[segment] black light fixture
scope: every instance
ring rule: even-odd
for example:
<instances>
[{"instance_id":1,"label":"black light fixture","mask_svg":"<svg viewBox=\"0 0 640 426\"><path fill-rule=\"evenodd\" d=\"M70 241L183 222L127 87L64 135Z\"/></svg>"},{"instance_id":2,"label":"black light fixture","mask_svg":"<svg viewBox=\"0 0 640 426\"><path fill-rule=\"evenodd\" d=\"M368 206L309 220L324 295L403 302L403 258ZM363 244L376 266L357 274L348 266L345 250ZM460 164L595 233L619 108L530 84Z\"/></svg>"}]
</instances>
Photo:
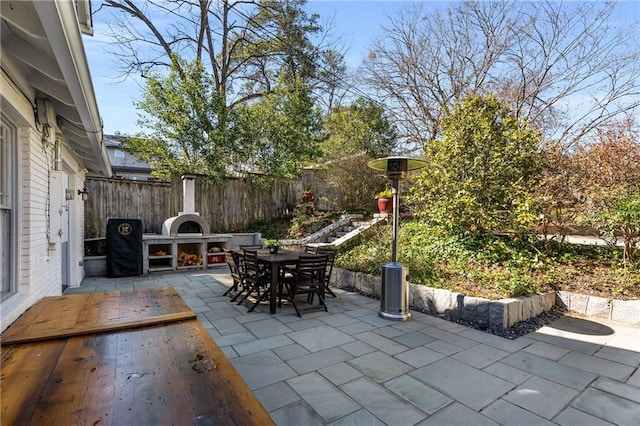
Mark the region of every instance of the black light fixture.
<instances>
[{"instance_id":1,"label":"black light fixture","mask_svg":"<svg viewBox=\"0 0 640 426\"><path fill-rule=\"evenodd\" d=\"M85 201L89 200L88 199L88 192L86 188L84 186L82 190L78 190L78 195L80 195L82 200Z\"/></svg>"},{"instance_id":2,"label":"black light fixture","mask_svg":"<svg viewBox=\"0 0 640 426\"><path fill-rule=\"evenodd\" d=\"M380 317L385 319L401 321L405 321L411 319L411 314L408 309L409 293L407 277L409 272L407 267L397 262L398 242L399 202L399 180L406 178L409 171L420 169L427 164L425 160L405 157L388 157L369 161L368 167L385 173L388 178L392 180L393 206L393 228L392 257L391 262L382 266L382 287Z\"/></svg>"}]
</instances>

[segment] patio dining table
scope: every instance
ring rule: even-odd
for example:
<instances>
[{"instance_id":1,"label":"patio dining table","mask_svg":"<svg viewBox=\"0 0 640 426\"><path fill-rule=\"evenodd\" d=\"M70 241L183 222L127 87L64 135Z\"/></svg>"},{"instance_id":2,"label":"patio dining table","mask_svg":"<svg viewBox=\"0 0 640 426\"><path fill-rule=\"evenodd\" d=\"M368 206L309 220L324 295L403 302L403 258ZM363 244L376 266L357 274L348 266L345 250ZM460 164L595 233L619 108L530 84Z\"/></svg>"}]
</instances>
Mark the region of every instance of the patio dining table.
<instances>
[{"instance_id":1,"label":"patio dining table","mask_svg":"<svg viewBox=\"0 0 640 426\"><path fill-rule=\"evenodd\" d=\"M259 262L267 266L270 270L271 278L269 302L269 311L271 315L276 313L279 272L281 267L296 265L301 255L309 255L302 252L287 250L279 250L277 254L272 253L267 249L257 250L257 257ZM241 256L245 255L242 250L235 251Z\"/></svg>"}]
</instances>

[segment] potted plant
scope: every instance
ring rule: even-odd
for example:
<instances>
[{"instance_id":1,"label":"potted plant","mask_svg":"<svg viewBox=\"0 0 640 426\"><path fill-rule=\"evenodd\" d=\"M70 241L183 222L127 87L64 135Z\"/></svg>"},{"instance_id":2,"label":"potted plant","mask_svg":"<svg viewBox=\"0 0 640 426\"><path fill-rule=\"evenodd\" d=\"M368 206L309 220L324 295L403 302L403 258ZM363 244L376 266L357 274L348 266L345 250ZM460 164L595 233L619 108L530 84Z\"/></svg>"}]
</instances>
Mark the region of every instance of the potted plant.
<instances>
[{"instance_id":1,"label":"potted plant","mask_svg":"<svg viewBox=\"0 0 640 426\"><path fill-rule=\"evenodd\" d=\"M386 189L376 194L377 203L378 207L380 213L393 213L393 194L391 188L386 188Z\"/></svg>"},{"instance_id":2,"label":"potted plant","mask_svg":"<svg viewBox=\"0 0 640 426\"><path fill-rule=\"evenodd\" d=\"M312 202L315 200L315 196L310 186L307 186L303 192L302 197L303 202Z\"/></svg>"},{"instance_id":3,"label":"potted plant","mask_svg":"<svg viewBox=\"0 0 640 426\"><path fill-rule=\"evenodd\" d=\"M272 254L277 254L279 250L283 248L283 243L279 240L267 240L266 242L266 246Z\"/></svg>"}]
</instances>

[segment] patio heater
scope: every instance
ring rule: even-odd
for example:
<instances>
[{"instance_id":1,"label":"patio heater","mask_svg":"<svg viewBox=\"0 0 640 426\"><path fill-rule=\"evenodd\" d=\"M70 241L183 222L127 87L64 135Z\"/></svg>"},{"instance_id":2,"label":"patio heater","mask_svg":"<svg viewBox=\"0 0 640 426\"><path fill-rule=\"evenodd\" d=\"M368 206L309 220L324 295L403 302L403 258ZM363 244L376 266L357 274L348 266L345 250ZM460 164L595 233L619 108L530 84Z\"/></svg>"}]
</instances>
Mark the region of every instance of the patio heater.
<instances>
[{"instance_id":1,"label":"patio heater","mask_svg":"<svg viewBox=\"0 0 640 426\"><path fill-rule=\"evenodd\" d=\"M370 161L367 167L385 172L387 177L392 180L393 208L393 228L392 257L391 262L382 265L382 279L381 308L378 314L380 318L399 321L405 321L411 319L411 314L408 309L409 293L407 277L409 268L397 262L399 209L399 180L404 179L409 171L419 169L426 165L426 161L407 157L388 157Z\"/></svg>"}]
</instances>

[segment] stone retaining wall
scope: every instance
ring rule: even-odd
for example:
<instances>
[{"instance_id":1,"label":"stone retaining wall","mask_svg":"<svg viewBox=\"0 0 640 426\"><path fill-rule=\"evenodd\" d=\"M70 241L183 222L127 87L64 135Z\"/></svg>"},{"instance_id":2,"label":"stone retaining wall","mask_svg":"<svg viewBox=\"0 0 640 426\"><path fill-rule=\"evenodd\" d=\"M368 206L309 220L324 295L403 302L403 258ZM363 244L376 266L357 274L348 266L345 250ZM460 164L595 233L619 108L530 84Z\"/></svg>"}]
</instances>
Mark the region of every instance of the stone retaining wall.
<instances>
[{"instance_id":1,"label":"stone retaining wall","mask_svg":"<svg viewBox=\"0 0 640 426\"><path fill-rule=\"evenodd\" d=\"M450 318L474 322L484 327L497 328L508 328L518 322L532 318L547 310L551 309L556 303L556 296L554 292L524 297L495 300L466 296L460 293L409 283L409 307L413 309L436 315L444 315ZM343 288L353 290L369 296L379 298L381 294L381 277L374 275L351 271L339 268L334 268L334 285Z\"/></svg>"},{"instance_id":2,"label":"stone retaining wall","mask_svg":"<svg viewBox=\"0 0 640 426\"><path fill-rule=\"evenodd\" d=\"M507 328L517 323L534 317L558 304L570 310L586 316L592 316L632 324L640 325L640 300L619 300L559 291L523 297L494 300L468 296L460 293L409 283L409 308L437 315L444 315L450 318L474 322L483 327L498 328ZM369 296L379 298L381 294L381 276L351 271L334 267L333 283L338 287L353 290Z\"/></svg>"}]
</instances>

